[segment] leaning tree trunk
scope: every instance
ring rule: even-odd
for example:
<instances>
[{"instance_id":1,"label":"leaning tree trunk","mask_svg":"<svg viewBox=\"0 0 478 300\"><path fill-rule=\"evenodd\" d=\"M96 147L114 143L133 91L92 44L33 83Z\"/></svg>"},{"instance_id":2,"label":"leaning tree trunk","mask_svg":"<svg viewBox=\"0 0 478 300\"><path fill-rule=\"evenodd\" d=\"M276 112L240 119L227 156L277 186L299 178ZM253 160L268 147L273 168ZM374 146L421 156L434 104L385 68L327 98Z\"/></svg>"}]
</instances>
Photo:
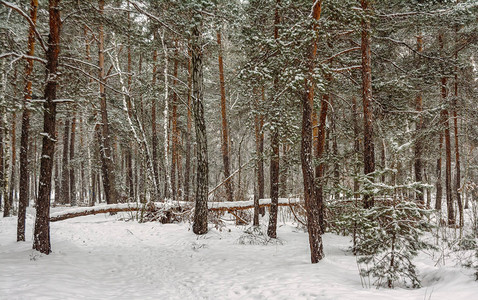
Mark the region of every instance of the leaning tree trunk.
<instances>
[{"instance_id":1,"label":"leaning tree trunk","mask_svg":"<svg viewBox=\"0 0 478 300\"><path fill-rule=\"evenodd\" d=\"M51 253L50 236L50 228L49 223L51 188L51 182L55 144L56 104L54 101L56 99L58 58L60 50L60 30L61 24L59 0L49 0L49 19L50 31L46 56L47 62L46 66L47 76L47 81L44 94L44 110L42 150L40 168L39 191L36 206L36 215L34 233L33 249L45 254Z\"/></svg>"},{"instance_id":2,"label":"leaning tree trunk","mask_svg":"<svg viewBox=\"0 0 478 300\"><path fill-rule=\"evenodd\" d=\"M373 122L372 99L372 84L371 61L370 32L371 30L370 19L363 19L361 23L362 30L361 33L361 43L362 65L362 96L364 116L364 175L371 176L375 169L374 145L373 136ZM364 208L371 208L374 204L374 199L372 195L366 194L364 196ZM361 0L361 9L367 14L371 4L369 0ZM369 179L373 181L373 177Z\"/></svg>"},{"instance_id":3,"label":"leaning tree trunk","mask_svg":"<svg viewBox=\"0 0 478 300\"><path fill-rule=\"evenodd\" d=\"M28 160L29 151L28 150L29 139L30 117L29 103L32 98L32 85L31 76L33 69L33 59L28 59L25 70L26 86L25 84L22 120L21 135L20 156L20 186L17 228L17 241L25 241L25 229L26 207L28 206L29 198L29 183ZM30 19L32 20L32 24L30 25L28 41L28 56L34 56L35 44L35 38L34 27L36 23L38 6L38 0L32 0L30 4ZM0 143L2 143L1 138Z\"/></svg>"},{"instance_id":4,"label":"leaning tree trunk","mask_svg":"<svg viewBox=\"0 0 478 300\"><path fill-rule=\"evenodd\" d=\"M194 234L204 234L208 232L207 223L207 211L208 189L208 160L207 143L206 128L204 116L203 95L203 71L202 40L199 25L195 25L192 31L192 61L193 101L193 106L197 147L197 165L196 188L196 198L193 229Z\"/></svg>"},{"instance_id":5,"label":"leaning tree trunk","mask_svg":"<svg viewBox=\"0 0 478 300\"><path fill-rule=\"evenodd\" d=\"M273 128L271 134L271 146L272 152L270 162L270 190L271 202L269 223L267 233L270 238L277 238L277 221L278 209L279 187L279 161L280 163L279 146L280 142L279 135L279 125L278 114L274 112L272 115L272 120ZM280 18L279 12L280 0L276 0L274 24L274 39L276 43L278 43ZM273 107L278 108L280 104L277 96L273 94L277 91L279 79L278 76L278 68L275 72L273 82L273 92L271 97L273 102Z\"/></svg>"}]
</instances>

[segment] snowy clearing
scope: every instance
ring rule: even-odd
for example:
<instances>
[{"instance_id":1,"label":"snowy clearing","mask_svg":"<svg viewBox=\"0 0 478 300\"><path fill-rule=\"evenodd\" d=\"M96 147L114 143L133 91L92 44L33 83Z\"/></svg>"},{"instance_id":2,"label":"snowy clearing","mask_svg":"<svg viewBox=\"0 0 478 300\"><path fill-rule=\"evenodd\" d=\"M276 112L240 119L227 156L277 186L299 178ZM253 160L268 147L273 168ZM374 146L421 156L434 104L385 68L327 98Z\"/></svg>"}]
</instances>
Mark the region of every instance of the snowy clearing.
<instances>
[{"instance_id":1,"label":"snowy clearing","mask_svg":"<svg viewBox=\"0 0 478 300\"><path fill-rule=\"evenodd\" d=\"M267 245L242 245L237 242L246 227L229 224L220 231L212 227L207 235L198 237L191 232L189 224L170 224L126 222L120 219L129 215L125 212L112 216L105 214L75 218L51 224L52 253L47 256L32 250L33 211L29 211L27 218L27 242L16 243L15 236L17 218L13 217L0 219L0 294L2 299L455 299L474 299L478 293L478 286L473 277L473 271L456 266L448 259L449 266L443 267L434 266L437 260L423 253L415 260L420 272L424 288L416 289L397 288L393 290L362 287L355 258L348 250L351 245L350 238L328 233L324 235L325 259L316 265L310 264L307 234L292 224L279 223L278 234L283 244L274 243Z\"/></svg>"}]
</instances>

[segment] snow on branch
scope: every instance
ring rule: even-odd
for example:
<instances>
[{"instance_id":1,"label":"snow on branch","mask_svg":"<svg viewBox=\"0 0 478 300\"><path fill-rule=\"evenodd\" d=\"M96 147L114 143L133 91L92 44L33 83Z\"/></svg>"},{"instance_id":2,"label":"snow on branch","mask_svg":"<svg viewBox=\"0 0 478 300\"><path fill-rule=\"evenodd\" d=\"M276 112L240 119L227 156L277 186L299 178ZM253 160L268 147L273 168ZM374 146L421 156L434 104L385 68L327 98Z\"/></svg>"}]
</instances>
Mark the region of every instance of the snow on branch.
<instances>
[{"instance_id":1,"label":"snow on branch","mask_svg":"<svg viewBox=\"0 0 478 300\"><path fill-rule=\"evenodd\" d=\"M43 40L41 36L37 30L35 25L34 23L28 15L27 13L26 13L20 8L14 4L9 2L0 0L0 3L7 7L12 9L16 11L17 12L28 21L36 36L41 46L46 53L47 49Z\"/></svg>"}]
</instances>

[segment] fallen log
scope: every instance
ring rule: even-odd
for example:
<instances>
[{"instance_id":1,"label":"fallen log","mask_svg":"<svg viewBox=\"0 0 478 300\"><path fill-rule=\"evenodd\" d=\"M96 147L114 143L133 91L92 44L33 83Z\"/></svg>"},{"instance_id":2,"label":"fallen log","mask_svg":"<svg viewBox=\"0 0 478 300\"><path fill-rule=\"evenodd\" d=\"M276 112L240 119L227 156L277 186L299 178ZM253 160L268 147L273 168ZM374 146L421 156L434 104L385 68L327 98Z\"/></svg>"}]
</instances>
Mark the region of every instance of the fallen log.
<instances>
[{"instance_id":1,"label":"fallen log","mask_svg":"<svg viewBox=\"0 0 478 300\"><path fill-rule=\"evenodd\" d=\"M104 205L92 207L81 207L69 209L63 211L55 212L50 215L50 222L55 222L77 217L107 213L129 212L145 210L148 211L149 204L145 205L134 203L125 203L121 204ZM250 209L254 208L254 204L252 200L247 201L227 202L208 202L208 211L233 211ZM177 207L193 207L193 202L188 202L178 201L180 202L168 203L158 202L154 204L153 208L163 208L167 209ZM279 201L278 206L284 206L299 205L299 199L280 198ZM259 203L259 207L268 207L272 204L270 199L260 199Z\"/></svg>"},{"instance_id":2,"label":"fallen log","mask_svg":"<svg viewBox=\"0 0 478 300\"><path fill-rule=\"evenodd\" d=\"M121 212L138 211L142 208L138 207L112 207L110 208L106 208L95 210L87 210L76 212L67 213L55 216L50 217L50 222L62 221L63 220L82 216L93 215L105 213L116 213Z\"/></svg>"}]
</instances>

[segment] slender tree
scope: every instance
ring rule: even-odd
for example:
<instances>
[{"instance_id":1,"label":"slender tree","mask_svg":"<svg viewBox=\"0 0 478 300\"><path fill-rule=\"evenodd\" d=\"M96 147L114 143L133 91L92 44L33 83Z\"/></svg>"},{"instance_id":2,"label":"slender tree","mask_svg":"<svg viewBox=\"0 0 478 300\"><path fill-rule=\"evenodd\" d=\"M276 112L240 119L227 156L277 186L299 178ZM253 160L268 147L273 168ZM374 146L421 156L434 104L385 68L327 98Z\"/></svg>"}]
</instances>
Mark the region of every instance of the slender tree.
<instances>
[{"instance_id":1,"label":"slender tree","mask_svg":"<svg viewBox=\"0 0 478 300\"><path fill-rule=\"evenodd\" d=\"M105 61L104 44L105 42L103 22L102 20L99 27L98 44L99 80L100 82L99 86L100 100L101 128L101 145L100 149L101 154L103 182L105 199L108 204L117 203L114 169L113 160L114 160L113 153L113 149L111 145L111 138L108 117L107 102L105 90ZM99 0L99 12L101 16L104 14L104 10L105 0Z\"/></svg>"},{"instance_id":2,"label":"slender tree","mask_svg":"<svg viewBox=\"0 0 478 300\"><path fill-rule=\"evenodd\" d=\"M221 32L219 29L217 32L217 41L219 54L218 55L220 89L221 101L220 100L222 127L222 142L221 147L223 160L224 176L226 179L225 185L226 189L227 201L233 201L233 193L232 180L227 179L230 177L229 148L229 134L227 117L226 110L226 101L225 82L224 77L223 56L222 41Z\"/></svg>"},{"instance_id":3,"label":"slender tree","mask_svg":"<svg viewBox=\"0 0 478 300\"><path fill-rule=\"evenodd\" d=\"M26 207L28 206L29 198L29 181L28 162L29 150L28 152L30 121L30 111L28 106L32 96L32 82L31 77L33 69L33 59L28 59L25 69L25 74L26 82L24 92L24 97L22 117L21 137L20 156L20 180L19 201L18 215L17 232L17 241L25 241L25 229ZM34 56L35 50L35 38L34 27L36 24L38 5L38 0L32 0L30 3L30 18L33 24L30 24L28 40L28 56Z\"/></svg>"},{"instance_id":4,"label":"slender tree","mask_svg":"<svg viewBox=\"0 0 478 300\"><path fill-rule=\"evenodd\" d=\"M418 114L418 119L416 124L415 143L415 147L414 151L415 157L414 165L415 181L418 182L422 182L423 180L422 173L423 169L422 162L422 151L423 147L422 142L422 137L423 121L422 112L423 108L422 91L419 91L415 103L415 108ZM417 189L416 198L417 202L423 205L425 204L424 199L424 190L422 186ZM417 37L417 50L420 54L423 50L423 38L420 33Z\"/></svg>"}]
</instances>

